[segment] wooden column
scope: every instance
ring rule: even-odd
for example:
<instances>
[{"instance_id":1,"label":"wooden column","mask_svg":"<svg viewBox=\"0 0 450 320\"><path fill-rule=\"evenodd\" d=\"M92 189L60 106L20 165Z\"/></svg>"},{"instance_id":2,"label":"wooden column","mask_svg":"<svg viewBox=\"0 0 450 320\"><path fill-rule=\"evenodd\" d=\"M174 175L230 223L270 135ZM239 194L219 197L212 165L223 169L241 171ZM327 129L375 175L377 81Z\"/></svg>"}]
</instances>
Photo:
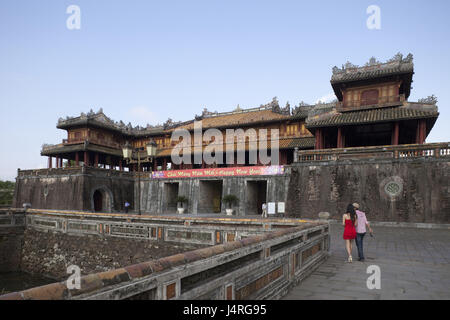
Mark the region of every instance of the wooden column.
<instances>
[{"instance_id":1,"label":"wooden column","mask_svg":"<svg viewBox=\"0 0 450 320\"><path fill-rule=\"evenodd\" d=\"M55 167L58 168L59 168L59 157L57 155L56 159L56 162Z\"/></svg>"},{"instance_id":2,"label":"wooden column","mask_svg":"<svg viewBox=\"0 0 450 320\"><path fill-rule=\"evenodd\" d=\"M166 170L167 168L167 158L164 158L163 161L163 170Z\"/></svg>"},{"instance_id":3,"label":"wooden column","mask_svg":"<svg viewBox=\"0 0 450 320\"><path fill-rule=\"evenodd\" d=\"M283 150L282 152L280 149L279 154L279 165L286 165L287 163L287 153Z\"/></svg>"},{"instance_id":4,"label":"wooden column","mask_svg":"<svg viewBox=\"0 0 450 320\"><path fill-rule=\"evenodd\" d=\"M399 143L399 122L395 122L394 125L392 133L391 144L394 145L398 145Z\"/></svg>"},{"instance_id":5,"label":"wooden column","mask_svg":"<svg viewBox=\"0 0 450 320\"><path fill-rule=\"evenodd\" d=\"M317 129L315 132L315 139L316 137L315 145L315 149L322 149L323 147L323 134L322 129Z\"/></svg>"},{"instance_id":6,"label":"wooden column","mask_svg":"<svg viewBox=\"0 0 450 320\"><path fill-rule=\"evenodd\" d=\"M342 129L341 127L338 127L337 136L337 148L344 148L343 142Z\"/></svg>"},{"instance_id":7,"label":"wooden column","mask_svg":"<svg viewBox=\"0 0 450 320\"><path fill-rule=\"evenodd\" d=\"M89 166L89 153L86 151L84 151L84 166Z\"/></svg>"},{"instance_id":8,"label":"wooden column","mask_svg":"<svg viewBox=\"0 0 450 320\"><path fill-rule=\"evenodd\" d=\"M425 142L426 134L426 124L425 120L419 120L418 123L416 133L416 143L418 144L422 144Z\"/></svg>"},{"instance_id":9,"label":"wooden column","mask_svg":"<svg viewBox=\"0 0 450 320\"><path fill-rule=\"evenodd\" d=\"M50 157L48 157L48 168L52 168L52 163L53 159L50 155Z\"/></svg>"},{"instance_id":10,"label":"wooden column","mask_svg":"<svg viewBox=\"0 0 450 320\"><path fill-rule=\"evenodd\" d=\"M153 160L153 171L157 171L157 160L155 157Z\"/></svg>"},{"instance_id":11,"label":"wooden column","mask_svg":"<svg viewBox=\"0 0 450 320\"><path fill-rule=\"evenodd\" d=\"M119 160L119 170L122 171L123 171L123 167L122 160Z\"/></svg>"},{"instance_id":12,"label":"wooden column","mask_svg":"<svg viewBox=\"0 0 450 320\"><path fill-rule=\"evenodd\" d=\"M319 149L320 148L319 144L320 138L320 129L316 129L315 134L314 132L315 138L315 149Z\"/></svg>"},{"instance_id":13,"label":"wooden column","mask_svg":"<svg viewBox=\"0 0 450 320\"><path fill-rule=\"evenodd\" d=\"M426 137L426 121L424 120L420 120L420 142L421 144L425 143Z\"/></svg>"},{"instance_id":14,"label":"wooden column","mask_svg":"<svg viewBox=\"0 0 450 320\"><path fill-rule=\"evenodd\" d=\"M341 141L342 145L342 148L345 148L346 146L346 138L345 133L343 128L342 130L342 143Z\"/></svg>"},{"instance_id":15,"label":"wooden column","mask_svg":"<svg viewBox=\"0 0 450 320\"><path fill-rule=\"evenodd\" d=\"M97 169L99 162L99 154L97 153L95 153L95 161L94 165Z\"/></svg>"},{"instance_id":16,"label":"wooden column","mask_svg":"<svg viewBox=\"0 0 450 320\"><path fill-rule=\"evenodd\" d=\"M79 152L76 152L75 155L75 165L78 166L79 166Z\"/></svg>"},{"instance_id":17,"label":"wooden column","mask_svg":"<svg viewBox=\"0 0 450 320\"><path fill-rule=\"evenodd\" d=\"M63 168L63 158L62 157L59 159L60 163L59 167L62 168Z\"/></svg>"},{"instance_id":18,"label":"wooden column","mask_svg":"<svg viewBox=\"0 0 450 320\"><path fill-rule=\"evenodd\" d=\"M319 147L319 149L323 149L324 145L324 132L322 128L320 131Z\"/></svg>"}]
</instances>

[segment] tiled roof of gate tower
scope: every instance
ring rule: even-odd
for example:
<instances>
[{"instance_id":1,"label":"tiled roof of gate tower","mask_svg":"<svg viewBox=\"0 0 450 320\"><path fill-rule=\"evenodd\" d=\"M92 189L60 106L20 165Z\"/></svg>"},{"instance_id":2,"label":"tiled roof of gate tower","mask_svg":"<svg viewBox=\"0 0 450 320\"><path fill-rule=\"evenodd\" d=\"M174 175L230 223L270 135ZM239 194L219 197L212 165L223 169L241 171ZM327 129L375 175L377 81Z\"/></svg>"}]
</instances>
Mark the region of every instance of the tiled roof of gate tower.
<instances>
[{"instance_id":1,"label":"tiled roof of gate tower","mask_svg":"<svg viewBox=\"0 0 450 320\"><path fill-rule=\"evenodd\" d=\"M295 108L292 113L289 105L281 109L275 97L270 103L254 108L242 109L238 106L236 109L230 112L210 112L205 108L200 116L196 115L193 120L175 122L169 119L163 124L153 126L148 124L146 127L133 127L130 122L127 126L121 121L117 122L112 120L104 114L102 108L96 113L91 110L88 114L82 113L77 117L60 118L56 128L65 129L80 126L85 126L89 125L119 132L125 135L138 137L141 136L149 136L169 133L175 129L181 129L194 130L194 121L202 121L202 128L217 128L247 126L255 124L273 122L285 120L295 120L307 117L307 111L313 106Z\"/></svg>"},{"instance_id":2,"label":"tiled roof of gate tower","mask_svg":"<svg viewBox=\"0 0 450 320\"><path fill-rule=\"evenodd\" d=\"M408 54L405 59L401 53L399 53L384 63L379 62L373 57L363 66L357 66L348 62L340 68L334 67L331 82L332 83L344 82L377 78L388 75L412 73L414 68L412 54Z\"/></svg>"},{"instance_id":3,"label":"tiled roof of gate tower","mask_svg":"<svg viewBox=\"0 0 450 320\"><path fill-rule=\"evenodd\" d=\"M405 120L429 118L437 118L439 114L436 108L429 108L425 109L413 108L406 106L401 107L398 107L379 109L366 110L342 113L333 113L328 116L329 117L313 119L315 118L309 118L306 125L307 128L323 127L341 125L361 124L379 122L385 122L397 120Z\"/></svg>"}]
</instances>

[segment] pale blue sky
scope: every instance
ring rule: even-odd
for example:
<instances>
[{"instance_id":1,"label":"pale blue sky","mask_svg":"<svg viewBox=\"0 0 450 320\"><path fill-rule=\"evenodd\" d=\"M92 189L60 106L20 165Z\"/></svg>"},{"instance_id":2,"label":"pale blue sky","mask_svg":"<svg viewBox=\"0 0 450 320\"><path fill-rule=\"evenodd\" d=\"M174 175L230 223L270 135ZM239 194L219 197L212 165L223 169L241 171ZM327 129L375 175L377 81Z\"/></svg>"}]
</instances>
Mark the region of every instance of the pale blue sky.
<instances>
[{"instance_id":1,"label":"pale blue sky","mask_svg":"<svg viewBox=\"0 0 450 320\"><path fill-rule=\"evenodd\" d=\"M373 56L383 62L398 52L414 54L415 71L411 101L434 94L438 97L440 116L426 142L449 141L450 67L450 1L440 1L291 1L207 0L203 1L47 0L1 0L0 5L0 93L2 162L0 168L0 179L14 179L17 168L28 169L46 166L46 158L39 156L42 143L60 143L66 132L55 128L58 117L75 116L92 108L96 111L101 107L107 115L113 119L140 125L161 123L170 118L177 120L190 120L205 107L212 111L230 111L239 104L242 108L259 106L277 96L283 107L288 100L292 107L302 100L312 103L332 92L330 82L332 66L342 66L347 60L361 66ZM366 27L367 7L374 4L381 8L381 30L370 30ZM67 7L73 4L81 8L81 30L67 30Z\"/></svg>"}]
</instances>

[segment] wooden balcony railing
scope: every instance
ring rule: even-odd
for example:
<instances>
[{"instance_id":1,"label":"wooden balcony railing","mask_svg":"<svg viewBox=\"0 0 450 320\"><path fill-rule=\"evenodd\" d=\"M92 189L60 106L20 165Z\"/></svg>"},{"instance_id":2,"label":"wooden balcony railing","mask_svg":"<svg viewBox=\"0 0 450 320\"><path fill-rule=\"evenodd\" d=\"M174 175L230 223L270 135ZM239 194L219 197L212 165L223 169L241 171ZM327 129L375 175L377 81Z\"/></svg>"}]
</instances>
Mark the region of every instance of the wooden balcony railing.
<instances>
[{"instance_id":1,"label":"wooden balcony railing","mask_svg":"<svg viewBox=\"0 0 450 320\"><path fill-rule=\"evenodd\" d=\"M368 99L364 100L360 99L356 100L346 100L342 103L341 101L337 103L336 108L338 112L353 110L360 110L369 109L375 107L385 107L396 106L403 103L405 101L405 97L404 93L399 95L379 97L374 99Z\"/></svg>"},{"instance_id":2,"label":"wooden balcony railing","mask_svg":"<svg viewBox=\"0 0 450 320\"><path fill-rule=\"evenodd\" d=\"M437 158L442 157L450 157L450 142L443 143L415 144L390 146L357 147L351 148L324 149L318 150L298 151L296 158L294 155L294 161L299 162L328 161L332 161L354 159L367 159L386 158L397 159L431 157Z\"/></svg>"},{"instance_id":3,"label":"wooden balcony railing","mask_svg":"<svg viewBox=\"0 0 450 320\"><path fill-rule=\"evenodd\" d=\"M74 139L63 139L62 144L67 145L78 144L83 143L87 140L91 143L93 143L99 145L117 149L121 149L121 145L119 143L103 140L105 139L100 139L93 137L92 137L88 139L84 138Z\"/></svg>"}]
</instances>

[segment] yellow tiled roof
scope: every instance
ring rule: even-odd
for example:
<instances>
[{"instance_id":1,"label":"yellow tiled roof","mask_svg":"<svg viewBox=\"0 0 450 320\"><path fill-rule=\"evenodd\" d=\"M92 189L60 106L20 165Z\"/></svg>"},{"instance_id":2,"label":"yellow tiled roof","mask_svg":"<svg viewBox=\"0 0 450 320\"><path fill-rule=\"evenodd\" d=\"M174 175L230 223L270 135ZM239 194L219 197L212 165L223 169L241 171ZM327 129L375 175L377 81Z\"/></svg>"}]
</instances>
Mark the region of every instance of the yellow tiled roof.
<instances>
[{"instance_id":1,"label":"yellow tiled roof","mask_svg":"<svg viewBox=\"0 0 450 320\"><path fill-rule=\"evenodd\" d=\"M435 110L420 110L404 107L395 107L393 108L377 109L340 113L336 114L326 119L314 120L307 122L306 128L311 128L342 125L364 124L369 123L387 122L390 121L417 119L432 118L436 118L440 114Z\"/></svg>"},{"instance_id":2,"label":"yellow tiled roof","mask_svg":"<svg viewBox=\"0 0 450 320\"><path fill-rule=\"evenodd\" d=\"M307 137L283 137L279 139L279 149L288 149L297 147L300 149L305 149L314 147L315 139L314 137L309 136ZM166 157L171 156L172 151L175 147L171 147L167 148L158 149L156 157ZM249 149L249 144L247 141L245 145L245 150L248 151ZM269 140L267 144L267 148L270 149L271 147L271 141ZM226 152L226 146L224 142L223 152ZM191 153L194 153L194 148L195 147L191 146ZM234 150L237 150L237 142L234 145ZM202 146L202 150L204 150L206 146Z\"/></svg>"},{"instance_id":3,"label":"yellow tiled roof","mask_svg":"<svg viewBox=\"0 0 450 320\"><path fill-rule=\"evenodd\" d=\"M228 126L232 126L239 127L239 125L247 125L252 123L256 123L277 120L289 119L291 116L278 113L266 109L266 110L249 111L243 112L239 112L217 116L207 117L201 120L203 128L215 128ZM176 129L194 130L194 123L192 122L185 125L178 126Z\"/></svg>"}]
</instances>

